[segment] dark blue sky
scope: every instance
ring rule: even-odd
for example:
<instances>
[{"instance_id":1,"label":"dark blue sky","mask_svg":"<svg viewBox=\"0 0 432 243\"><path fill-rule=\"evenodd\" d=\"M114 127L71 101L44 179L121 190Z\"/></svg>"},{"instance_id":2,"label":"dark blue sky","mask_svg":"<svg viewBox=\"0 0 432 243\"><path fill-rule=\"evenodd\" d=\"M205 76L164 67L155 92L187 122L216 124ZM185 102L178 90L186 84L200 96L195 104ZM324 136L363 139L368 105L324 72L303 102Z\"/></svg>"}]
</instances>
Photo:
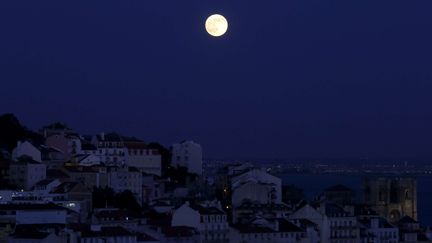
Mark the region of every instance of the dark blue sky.
<instances>
[{"instance_id":1,"label":"dark blue sky","mask_svg":"<svg viewBox=\"0 0 432 243\"><path fill-rule=\"evenodd\" d=\"M432 157L432 0L407 1L397 0L388 1L366 0L349 1L317 0L268 1L258 0L203 0L171 1L151 0L129 1L0 1L0 113L13 112L25 124L34 129L58 119L84 133L116 130L127 135L136 135L148 141L159 141L167 145L183 139L193 139L202 144L207 157L255 158L314 157L399 157ZM231 27L224 37L216 39L206 34L203 27L206 17L214 12L226 15Z\"/></svg>"}]
</instances>

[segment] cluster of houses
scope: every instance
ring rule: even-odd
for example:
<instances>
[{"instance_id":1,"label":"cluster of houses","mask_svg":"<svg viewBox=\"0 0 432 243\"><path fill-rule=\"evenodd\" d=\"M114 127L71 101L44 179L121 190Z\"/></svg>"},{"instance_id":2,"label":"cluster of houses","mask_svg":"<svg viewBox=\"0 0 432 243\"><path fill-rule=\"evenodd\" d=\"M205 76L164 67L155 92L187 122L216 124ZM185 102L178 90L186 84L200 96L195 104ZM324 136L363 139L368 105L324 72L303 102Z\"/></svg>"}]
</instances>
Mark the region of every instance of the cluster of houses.
<instances>
[{"instance_id":1,"label":"cluster of houses","mask_svg":"<svg viewBox=\"0 0 432 243\"><path fill-rule=\"evenodd\" d=\"M282 180L262 169L249 164L226 165L220 168L219 172L209 177L203 175L203 158L201 145L191 141L185 141L172 145L170 151L170 165L163 166L162 151L149 146L143 141L118 135L114 133L84 136L59 124L42 128L41 133L46 141L38 146L30 141L18 141L16 147L0 164L0 174L2 186L0 193L0 242L45 243L78 243L115 242L124 243L147 242L215 242L256 242L361 243L432 242L432 232L419 226L416 219L403 214L396 222L377 212L373 206L355 204L352 190L340 185L329 188L316 200L292 203L284 199ZM115 194L129 191L140 210L127 207L113 207L103 195L98 198L94 191L99 188L109 188ZM106 200L106 205L95 204Z\"/></svg>"}]
</instances>

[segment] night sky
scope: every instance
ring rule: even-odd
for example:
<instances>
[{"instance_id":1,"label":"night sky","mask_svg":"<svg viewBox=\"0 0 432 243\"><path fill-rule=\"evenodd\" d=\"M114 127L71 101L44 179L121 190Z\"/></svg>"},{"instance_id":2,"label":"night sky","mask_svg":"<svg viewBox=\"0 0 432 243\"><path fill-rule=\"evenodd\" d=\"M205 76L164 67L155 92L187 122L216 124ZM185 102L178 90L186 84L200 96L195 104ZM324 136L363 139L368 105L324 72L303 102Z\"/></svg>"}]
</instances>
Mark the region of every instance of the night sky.
<instances>
[{"instance_id":1,"label":"night sky","mask_svg":"<svg viewBox=\"0 0 432 243\"><path fill-rule=\"evenodd\" d=\"M328 0L281 0L277 1L251 0L212 0L58 1L0 1L0 113L12 112L26 125L34 129L54 121L63 121L82 133L117 131L126 135L135 135L147 141L158 141L166 145L185 139L191 139L203 144L205 157L246 158L335 157L432 157L432 0L404 0L381 1L373 0L340 1ZM228 33L219 39L205 33L204 20L212 13L222 13L229 21Z\"/></svg>"}]
</instances>

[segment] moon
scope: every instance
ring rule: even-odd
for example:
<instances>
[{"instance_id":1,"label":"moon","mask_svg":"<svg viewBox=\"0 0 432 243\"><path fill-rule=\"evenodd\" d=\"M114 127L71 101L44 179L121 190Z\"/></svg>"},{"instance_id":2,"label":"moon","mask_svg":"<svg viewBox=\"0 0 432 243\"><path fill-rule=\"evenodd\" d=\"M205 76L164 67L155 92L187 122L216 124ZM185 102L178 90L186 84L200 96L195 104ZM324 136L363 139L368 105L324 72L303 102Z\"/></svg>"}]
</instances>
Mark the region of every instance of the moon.
<instances>
[{"instance_id":1,"label":"moon","mask_svg":"<svg viewBox=\"0 0 432 243\"><path fill-rule=\"evenodd\" d=\"M210 16L209 16L206 21L205 24L205 28L209 35L216 37L219 37L225 34L228 28L228 22L225 17L219 14L214 14Z\"/></svg>"}]
</instances>

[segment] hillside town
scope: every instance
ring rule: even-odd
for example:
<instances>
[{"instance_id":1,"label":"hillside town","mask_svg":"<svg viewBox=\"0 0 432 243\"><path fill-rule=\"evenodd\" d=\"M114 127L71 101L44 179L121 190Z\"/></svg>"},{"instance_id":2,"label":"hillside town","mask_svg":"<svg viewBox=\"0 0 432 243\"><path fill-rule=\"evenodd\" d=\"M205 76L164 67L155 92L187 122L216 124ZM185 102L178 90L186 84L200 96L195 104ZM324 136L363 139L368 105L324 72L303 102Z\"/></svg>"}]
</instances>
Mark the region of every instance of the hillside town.
<instances>
[{"instance_id":1,"label":"hillside town","mask_svg":"<svg viewBox=\"0 0 432 243\"><path fill-rule=\"evenodd\" d=\"M366 179L364 183L365 197L361 202L356 201L352 190L344 185L335 185L326 189L313 200L306 200L296 189L285 185L281 179L264 168L246 163L221 165L211 173L205 173L203 163L204 148L197 141L184 140L166 147L156 143L149 143L138 138L125 136L112 132L89 135L81 134L62 123L53 123L27 136L18 135L12 139L15 144L2 144L0 164L0 242L23 243L94 243L99 242L134 243L178 242L193 243L220 243L224 242L245 243L278 242L327 243L367 243L432 242L432 230L421 226L417 220L416 179L406 177L396 178L379 177Z\"/></svg>"}]
</instances>

